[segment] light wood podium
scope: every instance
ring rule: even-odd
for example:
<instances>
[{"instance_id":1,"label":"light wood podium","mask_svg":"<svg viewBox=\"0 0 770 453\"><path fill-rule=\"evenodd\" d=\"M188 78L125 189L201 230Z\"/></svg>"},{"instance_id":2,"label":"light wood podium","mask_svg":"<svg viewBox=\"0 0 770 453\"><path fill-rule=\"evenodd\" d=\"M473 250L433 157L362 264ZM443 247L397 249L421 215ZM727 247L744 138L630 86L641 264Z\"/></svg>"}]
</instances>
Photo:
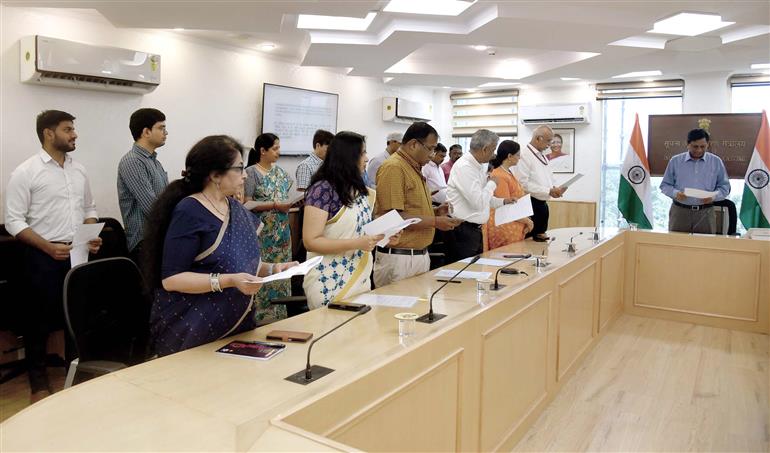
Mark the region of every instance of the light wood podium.
<instances>
[{"instance_id":1,"label":"light wood podium","mask_svg":"<svg viewBox=\"0 0 770 453\"><path fill-rule=\"evenodd\" d=\"M505 289L478 299L475 280L449 285L434 298L434 309L449 316L431 325L417 324L416 335L400 339L394 314L403 311L426 313L429 294L439 286L432 272L379 289L375 293L419 296L424 299L409 310L378 307L315 344L311 362L336 371L305 387L283 379L304 367L307 344L289 344L285 352L266 362L220 356L213 351L230 340L222 340L95 379L55 394L0 424L0 451L459 451L510 450L576 370L582 360L621 312L765 333L770 320L770 242L722 237L635 231L605 231L597 244L588 239L587 228L568 228L549 232L558 239L548 248L549 266L537 269L530 260L514 266L530 275L500 276ZM235 337L242 339L264 339L266 331L277 329L313 331L316 337L349 317L350 313L320 309ZM544 245L527 240L486 254L494 258L505 252L542 253ZM568 238L583 230L586 234L576 237L577 254L562 252ZM493 272L498 268L474 265L469 270ZM457 262L446 268L459 269Z\"/></svg>"}]
</instances>

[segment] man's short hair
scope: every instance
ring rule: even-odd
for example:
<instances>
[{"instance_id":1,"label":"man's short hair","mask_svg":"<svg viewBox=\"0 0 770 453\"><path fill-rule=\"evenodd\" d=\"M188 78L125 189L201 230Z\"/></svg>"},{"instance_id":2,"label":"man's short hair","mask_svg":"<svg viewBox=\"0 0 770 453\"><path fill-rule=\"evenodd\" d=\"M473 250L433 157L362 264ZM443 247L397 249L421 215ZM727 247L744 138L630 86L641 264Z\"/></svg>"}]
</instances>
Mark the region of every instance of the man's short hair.
<instances>
[{"instance_id":1,"label":"man's short hair","mask_svg":"<svg viewBox=\"0 0 770 453\"><path fill-rule=\"evenodd\" d=\"M145 128L150 129L151 130L156 123L165 121L166 117L160 110L152 108L142 108L135 111L130 117L129 126L132 136L135 141L140 138Z\"/></svg>"},{"instance_id":2,"label":"man's short hair","mask_svg":"<svg viewBox=\"0 0 770 453\"><path fill-rule=\"evenodd\" d=\"M695 141L705 138L707 142L711 139L709 135L704 129L697 128L688 132L687 137L687 142L688 144Z\"/></svg>"},{"instance_id":3,"label":"man's short hair","mask_svg":"<svg viewBox=\"0 0 770 453\"><path fill-rule=\"evenodd\" d=\"M334 134L328 131L322 129L318 129L315 133L313 137L313 145L314 149L318 144L320 146L329 145L334 138Z\"/></svg>"},{"instance_id":4,"label":"man's short hair","mask_svg":"<svg viewBox=\"0 0 770 453\"><path fill-rule=\"evenodd\" d=\"M495 146L499 140L499 136L495 133L487 129L479 129L472 135L469 147L471 151L472 150L478 150L482 149L491 145Z\"/></svg>"},{"instance_id":5,"label":"man's short hair","mask_svg":"<svg viewBox=\"0 0 770 453\"><path fill-rule=\"evenodd\" d=\"M435 150L435 153L445 153L447 152L447 148L441 143L437 143Z\"/></svg>"},{"instance_id":6,"label":"man's short hair","mask_svg":"<svg viewBox=\"0 0 770 453\"><path fill-rule=\"evenodd\" d=\"M386 145L390 144L390 143L396 141L394 142L402 143L403 135L401 132L392 132L387 135L386 140Z\"/></svg>"},{"instance_id":7,"label":"man's short hair","mask_svg":"<svg viewBox=\"0 0 770 453\"><path fill-rule=\"evenodd\" d=\"M419 141L423 141L427 139L430 135L435 135L438 139L438 134L436 130L432 126L425 122L415 122L410 125L404 134L402 139L402 143L405 144L414 139Z\"/></svg>"},{"instance_id":8,"label":"man's short hair","mask_svg":"<svg viewBox=\"0 0 770 453\"><path fill-rule=\"evenodd\" d=\"M462 151L462 146L459 144L454 144L450 146L449 150L450 152L455 149L460 149L458 150Z\"/></svg>"},{"instance_id":9,"label":"man's short hair","mask_svg":"<svg viewBox=\"0 0 770 453\"><path fill-rule=\"evenodd\" d=\"M41 145L44 144L44 129L48 129L55 130L58 125L62 122L69 121L74 121L75 117L69 113L57 110L45 110L38 115L36 119L36 131Z\"/></svg>"}]
</instances>

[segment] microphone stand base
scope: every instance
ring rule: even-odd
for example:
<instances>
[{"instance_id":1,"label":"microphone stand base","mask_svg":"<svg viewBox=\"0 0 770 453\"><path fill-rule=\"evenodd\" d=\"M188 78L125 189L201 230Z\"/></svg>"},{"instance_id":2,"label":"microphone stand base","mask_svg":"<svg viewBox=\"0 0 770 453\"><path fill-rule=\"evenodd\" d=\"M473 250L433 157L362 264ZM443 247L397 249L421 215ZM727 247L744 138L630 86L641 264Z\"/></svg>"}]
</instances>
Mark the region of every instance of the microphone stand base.
<instances>
[{"instance_id":1,"label":"microphone stand base","mask_svg":"<svg viewBox=\"0 0 770 453\"><path fill-rule=\"evenodd\" d=\"M492 286L491 284L489 289L492 291L496 291L501 290L507 286L507 285L502 284L498 284L496 288L494 284Z\"/></svg>"},{"instance_id":2,"label":"microphone stand base","mask_svg":"<svg viewBox=\"0 0 770 453\"><path fill-rule=\"evenodd\" d=\"M307 370L303 369L285 378L285 380L298 384L305 385L320 379L334 371L334 369L332 369L316 365L311 365L311 378L307 380L305 374Z\"/></svg>"},{"instance_id":3,"label":"microphone stand base","mask_svg":"<svg viewBox=\"0 0 770 453\"><path fill-rule=\"evenodd\" d=\"M430 315L428 313L417 318L416 319L417 322L431 324L445 317L446 317L446 315L437 313L434 312L433 317L433 319L429 319Z\"/></svg>"}]
</instances>

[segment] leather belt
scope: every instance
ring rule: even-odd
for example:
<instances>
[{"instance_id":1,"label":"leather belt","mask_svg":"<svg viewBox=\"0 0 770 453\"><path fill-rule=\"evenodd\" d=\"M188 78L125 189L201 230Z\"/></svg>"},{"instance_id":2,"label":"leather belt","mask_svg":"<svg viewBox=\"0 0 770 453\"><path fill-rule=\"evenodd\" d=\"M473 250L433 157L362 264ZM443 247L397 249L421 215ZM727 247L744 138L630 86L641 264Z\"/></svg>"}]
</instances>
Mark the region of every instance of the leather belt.
<instances>
[{"instance_id":1,"label":"leather belt","mask_svg":"<svg viewBox=\"0 0 770 453\"><path fill-rule=\"evenodd\" d=\"M412 256L417 255L423 255L427 253L427 249L409 249L393 248L381 247L377 246L376 248L377 252L382 253L391 254Z\"/></svg>"},{"instance_id":2,"label":"leather belt","mask_svg":"<svg viewBox=\"0 0 770 453\"><path fill-rule=\"evenodd\" d=\"M688 210L697 211L713 207L713 204L691 205L684 204L679 202L675 200L673 200L673 204L681 208L688 209Z\"/></svg>"},{"instance_id":3,"label":"leather belt","mask_svg":"<svg viewBox=\"0 0 770 453\"><path fill-rule=\"evenodd\" d=\"M458 226L467 226L473 228L480 229L482 226L482 224L473 223L473 222L464 221Z\"/></svg>"}]
</instances>

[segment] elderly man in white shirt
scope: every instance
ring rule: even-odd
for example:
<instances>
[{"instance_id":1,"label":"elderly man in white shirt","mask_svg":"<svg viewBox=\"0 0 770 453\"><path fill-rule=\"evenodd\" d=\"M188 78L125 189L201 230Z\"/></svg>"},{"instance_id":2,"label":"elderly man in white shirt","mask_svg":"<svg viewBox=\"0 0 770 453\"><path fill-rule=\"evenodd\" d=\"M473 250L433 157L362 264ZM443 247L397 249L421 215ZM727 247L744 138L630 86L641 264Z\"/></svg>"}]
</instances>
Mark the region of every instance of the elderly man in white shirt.
<instances>
[{"instance_id":1,"label":"elderly man in white shirt","mask_svg":"<svg viewBox=\"0 0 770 453\"><path fill-rule=\"evenodd\" d=\"M534 130L531 141L521 153L521 158L515 169L515 175L526 193L531 194L533 213L532 219L534 224L533 228L527 236L538 242L544 242L549 239L546 234L548 227L549 212L547 201L552 198L560 198L567 189L554 186L552 170L549 165L549 161L544 152L548 149L554 136L552 129L547 126L540 126Z\"/></svg>"},{"instance_id":2,"label":"elderly man in white shirt","mask_svg":"<svg viewBox=\"0 0 770 453\"><path fill-rule=\"evenodd\" d=\"M427 164L422 167L422 173L426 180L426 184L431 193L432 201L437 204L444 204L447 200L446 190L447 184L443 172L440 166L446 157L447 151L446 147L442 144L438 143L435 150Z\"/></svg>"},{"instance_id":3,"label":"elderly man in white shirt","mask_svg":"<svg viewBox=\"0 0 770 453\"><path fill-rule=\"evenodd\" d=\"M497 183L496 179L488 174L488 162L493 158L499 139L495 133L486 129L480 129L474 133L471 139L469 153L464 154L454 165L448 181L447 194L450 207L450 216L464 221L453 230L453 240L450 246L450 261L456 261L482 253L483 247L482 226L488 221L490 214L490 208L497 208L516 201L512 198L506 199L497 198L493 196Z\"/></svg>"},{"instance_id":4,"label":"elderly man in white shirt","mask_svg":"<svg viewBox=\"0 0 770 453\"><path fill-rule=\"evenodd\" d=\"M45 366L47 336L50 332L63 327L62 298L64 279L70 268L69 253L77 224L97 222L97 214L85 168L73 160L69 153L75 149L76 135L73 122L74 116L62 111L48 110L37 116L37 133L43 149L26 160L12 172L6 191L5 226L8 232L25 245L23 263L25 286L28 296L24 301L25 326L23 331L31 392L31 403L43 398L51 393ZM89 242L89 250L96 254L101 244L101 238ZM71 360L74 349L68 340L65 355Z\"/></svg>"},{"instance_id":5,"label":"elderly man in white shirt","mask_svg":"<svg viewBox=\"0 0 770 453\"><path fill-rule=\"evenodd\" d=\"M387 158L398 150L402 143L403 136L403 132L390 132L386 138L386 147L385 151L369 160L366 170L366 174L374 186L371 188L376 188L376 177L378 169Z\"/></svg>"}]
</instances>

